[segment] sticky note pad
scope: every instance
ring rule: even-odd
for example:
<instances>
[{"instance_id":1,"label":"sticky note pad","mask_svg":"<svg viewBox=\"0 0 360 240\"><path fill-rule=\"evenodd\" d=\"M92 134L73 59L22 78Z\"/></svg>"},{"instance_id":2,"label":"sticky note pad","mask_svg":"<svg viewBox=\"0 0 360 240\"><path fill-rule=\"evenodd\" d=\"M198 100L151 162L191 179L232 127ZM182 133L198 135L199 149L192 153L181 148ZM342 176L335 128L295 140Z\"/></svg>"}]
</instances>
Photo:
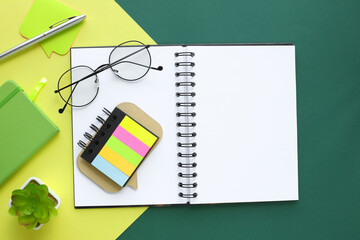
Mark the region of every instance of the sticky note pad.
<instances>
[{"instance_id":1,"label":"sticky note pad","mask_svg":"<svg viewBox=\"0 0 360 240\"><path fill-rule=\"evenodd\" d=\"M20 32L22 36L29 39L38 35L50 29L49 27L54 24L67 18L81 15L81 13L55 0L34 0L34 2L26 16L20 28ZM53 52L55 52L62 55L66 54L69 50L74 40L80 29L82 22L49 37L39 43L49 58Z\"/></svg>"},{"instance_id":2,"label":"sticky note pad","mask_svg":"<svg viewBox=\"0 0 360 240\"><path fill-rule=\"evenodd\" d=\"M126 184L156 143L159 138L153 133L119 109L115 108L86 148L81 156L84 159L112 180L122 187L126 185Z\"/></svg>"}]
</instances>

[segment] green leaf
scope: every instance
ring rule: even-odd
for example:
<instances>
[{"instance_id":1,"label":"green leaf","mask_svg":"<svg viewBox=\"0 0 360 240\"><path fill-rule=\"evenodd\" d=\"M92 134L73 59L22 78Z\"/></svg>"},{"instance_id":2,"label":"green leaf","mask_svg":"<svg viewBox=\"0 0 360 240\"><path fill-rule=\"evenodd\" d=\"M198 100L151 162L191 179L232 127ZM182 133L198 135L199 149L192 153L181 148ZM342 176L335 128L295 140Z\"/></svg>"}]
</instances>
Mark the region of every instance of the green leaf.
<instances>
[{"instance_id":1,"label":"green leaf","mask_svg":"<svg viewBox=\"0 0 360 240\"><path fill-rule=\"evenodd\" d=\"M49 222L50 220L50 214L48 214L48 217L43 219L38 219L38 222L42 224L45 224Z\"/></svg>"},{"instance_id":2,"label":"green leaf","mask_svg":"<svg viewBox=\"0 0 360 240\"><path fill-rule=\"evenodd\" d=\"M27 197L26 197L19 195L14 195L16 196L12 196L12 201L13 205L17 206L18 207L24 206L27 202Z\"/></svg>"},{"instance_id":3,"label":"green leaf","mask_svg":"<svg viewBox=\"0 0 360 240\"><path fill-rule=\"evenodd\" d=\"M47 198L46 199L42 199L44 200L41 202L41 204L45 204L49 209L52 208L56 207L55 206L55 204L51 199Z\"/></svg>"},{"instance_id":4,"label":"green leaf","mask_svg":"<svg viewBox=\"0 0 360 240\"><path fill-rule=\"evenodd\" d=\"M26 210L24 206L17 208L16 215L21 216L25 216L26 215L25 212Z\"/></svg>"},{"instance_id":5,"label":"green leaf","mask_svg":"<svg viewBox=\"0 0 360 240\"><path fill-rule=\"evenodd\" d=\"M12 196L18 195L21 196L27 197L28 195L26 191L22 189L17 189L12 192Z\"/></svg>"},{"instance_id":6,"label":"green leaf","mask_svg":"<svg viewBox=\"0 0 360 240\"><path fill-rule=\"evenodd\" d=\"M51 208L50 211L50 217L52 217L52 218L57 216L58 214L58 212L56 208Z\"/></svg>"},{"instance_id":7,"label":"green leaf","mask_svg":"<svg viewBox=\"0 0 360 240\"><path fill-rule=\"evenodd\" d=\"M35 227L37 227L35 226L39 223L36 221L35 221L34 222L30 224L27 226L25 227L28 229L33 229Z\"/></svg>"},{"instance_id":8,"label":"green leaf","mask_svg":"<svg viewBox=\"0 0 360 240\"><path fill-rule=\"evenodd\" d=\"M40 200L42 197L42 193L40 189L39 189L37 185L33 186L35 187L31 187L28 189L29 193L31 196Z\"/></svg>"},{"instance_id":9,"label":"green leaf","mask_svg":"<svg viewBox=\"0 0 360 240\"><path fill-rule=\"evenodd\" d=\"M48 218L50 214L48 208L47 209L46 205L39 205L36 209L34 213L34 216L38 218L39 219L43 219Z\"/></svg>"},{"instance_id":10,"label":"green leaf","mask_svg":"<svg viewBox=\"0 0 360 240\"><path fill-rule=\"evenodd\" d=\"M26 226L27 226L34 222L35 220L36 222L36 218L32 215L26 215L28 216L23 216L18 218L19 224Z\"/></svg>"},{"instance_id":11,"label":"green leaf","mask_svg":"<svg viewBox=\"0 0 360 240\"><path fill-rule=\"evenodd\" d=\"M35 195L34 194L36 191L36 185L33 183L29 183L25 188L24 190L28 193L27 194L31 195Z\"/></svg>"},{"instance_id":12,"label":"green leaf","mask_svg":"<svg viewBox=\"0 0 360 240\"><path fill-rule=\"evenodd\" d=\"M34 205L27 203L24 207L23 205L24 210L23 208L23 213L26 215L30 215L35 211L35 207L32 206Z\"/></svg>"},{"instance_id":13,"label":"green leaf","mask_svg":"<svg viewBox=\"0 0 360 240\"><path fill-rule=\"evenodd\" d=\"M37 186L37 188L40 194L40 199L47 198L49 193L48 188L46 185L42 184L42 185Z\"/></svg>"},{"instance_id":14,"label":"green leaf","mask_svg":"<svg viewBox=\"0 0 360 240\"><path fill-rule=\"evenodd\" d=\"M36 185L34 183L30 182L25 188L25 190L28 190L26 191L31 192L35 190L36 189Z\"/></svg>"},{"instance_id":15,"label":"green leaf","mask_svg":"<svg viewBox=\"0 0 360 240\"><path fill-rule=\"evenodd\" d=\"M9 207L9 210L8 210L11 215L17 216L16 212L17 208L17 207L13 205L10 209Z\"/></svg>"},{"instance_id":16,"label":"green leaf","mask_svg":"<svg viewBox=\"0 0 360 240\"><path fill-rule=\"evenodd\" d=\"M36 196L31 196L27 198L27 203L30 204L35 208L40 204L40 201L38 197Z\"/></svg>"}]
</instances>

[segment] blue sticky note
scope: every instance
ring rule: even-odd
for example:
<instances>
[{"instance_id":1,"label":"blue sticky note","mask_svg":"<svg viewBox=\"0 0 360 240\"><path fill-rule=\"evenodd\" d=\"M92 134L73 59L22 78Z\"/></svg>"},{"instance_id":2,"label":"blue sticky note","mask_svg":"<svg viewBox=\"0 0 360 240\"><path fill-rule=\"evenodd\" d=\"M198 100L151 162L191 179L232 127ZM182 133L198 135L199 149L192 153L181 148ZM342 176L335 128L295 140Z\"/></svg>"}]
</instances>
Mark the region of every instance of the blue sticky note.
<instances>
[{"instance_id":1,"label":"blue sticky note","mask_svg":"<svg viewBox=\"0 0 360 240\"><path fill-rule=\"evenodd\" d=\"M104 174L115 182L122 187L124 187L125 184L129 178L129 177L117 168L103 158L99 155L97 155L91 164Z\"/></svg>"}]
</instances>

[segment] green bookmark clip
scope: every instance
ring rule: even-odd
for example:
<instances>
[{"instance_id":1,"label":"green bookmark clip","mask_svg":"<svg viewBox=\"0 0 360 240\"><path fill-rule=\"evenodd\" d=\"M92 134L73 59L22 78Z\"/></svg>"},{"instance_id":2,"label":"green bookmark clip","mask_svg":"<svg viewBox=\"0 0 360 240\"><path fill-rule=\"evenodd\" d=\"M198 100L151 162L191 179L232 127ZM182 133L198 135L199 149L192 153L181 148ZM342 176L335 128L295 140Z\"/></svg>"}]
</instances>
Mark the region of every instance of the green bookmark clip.
<instances>
[{"instance_id":1,"label":"green bookmark clip","mask_svg":"<svg viewBox=\"0 0 360 240\"><path fill-rule=\"evenodd\" d=\"M29 97L29 99L33 102L35 98L38 94L47 81L47 79L46 78L42 78L39 83L38 83L30 94Z\"/></svg>"}]
</instances>

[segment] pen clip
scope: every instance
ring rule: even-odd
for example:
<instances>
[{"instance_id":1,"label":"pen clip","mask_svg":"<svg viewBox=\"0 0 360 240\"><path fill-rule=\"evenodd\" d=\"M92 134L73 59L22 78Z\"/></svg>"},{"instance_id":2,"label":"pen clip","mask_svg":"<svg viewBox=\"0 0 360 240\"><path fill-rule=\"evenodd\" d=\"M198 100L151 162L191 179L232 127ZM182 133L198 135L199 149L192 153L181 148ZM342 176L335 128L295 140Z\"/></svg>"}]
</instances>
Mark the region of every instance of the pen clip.
<instances>
[{"instance_id":1,"label":"pen clip","mask_svg":"<svg viewBox=\"0 0 360 240\"><path fill-rule=\"evenodd\" d=\"M73 17L66 18L55 23L48 27L51 29L57 25L65 22L68 21L73 18L77 16L71 16Z\"/></svg>"}]
</instances>

